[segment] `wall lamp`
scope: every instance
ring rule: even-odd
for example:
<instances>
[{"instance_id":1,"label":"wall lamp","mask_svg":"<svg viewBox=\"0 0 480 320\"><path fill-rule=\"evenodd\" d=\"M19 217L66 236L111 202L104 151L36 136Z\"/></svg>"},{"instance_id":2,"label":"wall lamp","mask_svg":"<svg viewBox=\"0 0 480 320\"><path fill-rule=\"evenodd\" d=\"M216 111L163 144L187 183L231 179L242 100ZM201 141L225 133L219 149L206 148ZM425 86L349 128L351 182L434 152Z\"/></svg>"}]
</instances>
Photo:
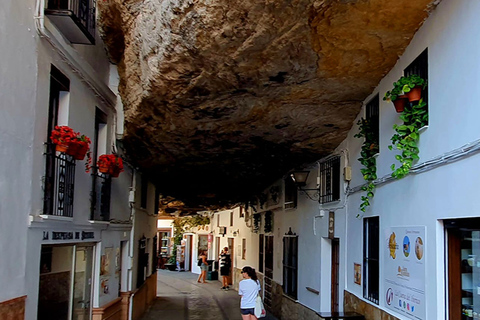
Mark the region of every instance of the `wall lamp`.
<instances>
[{"instance_id":1,"label":"wall lamp","mask_svg":"<svg viewBox=\"0 0 480 320\"><path fill-rule=\"evenodd\" d=\"M291 171L290 175L294 183L298 190L303 192L312 200L318 201L317 200L319 199L316 199L310 196L307 192L308 191L315 191L315 193L314 197L319 197L320 195L320 190L319 186L316 188L307 189L303 188L306 184L307 178L308 180L309 171L303 170L298 170L296 171Z\"/></svg>"}]
</instances>

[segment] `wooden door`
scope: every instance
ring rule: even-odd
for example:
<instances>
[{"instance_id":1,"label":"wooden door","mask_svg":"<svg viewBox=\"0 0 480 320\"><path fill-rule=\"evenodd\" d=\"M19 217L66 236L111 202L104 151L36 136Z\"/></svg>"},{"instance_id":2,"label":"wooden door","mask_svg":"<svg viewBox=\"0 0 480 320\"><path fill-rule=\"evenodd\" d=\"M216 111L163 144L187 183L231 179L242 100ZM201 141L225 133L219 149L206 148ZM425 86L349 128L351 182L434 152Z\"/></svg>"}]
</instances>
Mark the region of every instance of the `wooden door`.
<instances>
[{"instance_id":1,"label":"wooden door","mask_svg":"<svg viewBox=\"0 0 480 320\"><path fill-rule=\"evenodd\" d=\"M339 308L339 238L335 238L331 240L332 259L331 266L331 312L338 312Z\"/></svg>"},{"instance_id":2,"label":"wooden door","mask_svg":"<svg viewBox=\"0 0 480 320\"><path fill-rule=\"evenodd\" d=\"M265 235L264 237L265 247L265 251L264 249L265 255L264 276L265 282L264 287L264 303L266 308L271 311L272 303L272 292L273 270L273 263L274 251L273 253L274 245L274 237Z\"/></svg>"}]
</instances>

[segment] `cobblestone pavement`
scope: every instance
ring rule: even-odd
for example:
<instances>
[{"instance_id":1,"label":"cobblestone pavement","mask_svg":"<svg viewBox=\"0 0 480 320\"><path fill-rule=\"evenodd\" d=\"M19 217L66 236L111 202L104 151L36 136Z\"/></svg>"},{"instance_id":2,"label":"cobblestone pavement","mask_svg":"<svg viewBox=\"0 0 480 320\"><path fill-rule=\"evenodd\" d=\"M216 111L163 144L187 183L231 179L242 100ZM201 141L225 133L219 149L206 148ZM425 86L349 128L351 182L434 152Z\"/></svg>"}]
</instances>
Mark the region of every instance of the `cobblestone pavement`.
<instances>
[{"instance_id":1,"label":"cobblestone pavement","mask_svg":"<svg viewBox=\"0 0 480 320\"><path fill-rule=\"evenodd\" d=\"M237 291L233 290L225 291L221 289L221 282L216 280L203 284L196 281L198 275L187 272L180 272L164 270L158 270L157 295L157 299L141 320L199 320L208 319L241 320L240 310L239 312L240 298ZM274 316L268 315L263 319L268 320L276 320Z\"/></svg>"}]
</instances>

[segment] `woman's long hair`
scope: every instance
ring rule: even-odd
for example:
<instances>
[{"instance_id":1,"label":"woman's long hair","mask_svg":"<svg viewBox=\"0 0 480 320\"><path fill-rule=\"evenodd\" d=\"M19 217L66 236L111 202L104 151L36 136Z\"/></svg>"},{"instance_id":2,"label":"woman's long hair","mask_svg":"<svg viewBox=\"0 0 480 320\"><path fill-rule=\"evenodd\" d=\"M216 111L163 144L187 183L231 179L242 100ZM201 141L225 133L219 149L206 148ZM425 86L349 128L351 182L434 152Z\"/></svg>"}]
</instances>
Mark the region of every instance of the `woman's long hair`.
<instances>
[{"instance_id":1,"label":"woman's long hair","mask_svg":"<svg viewBox=\"0 0 480 320\"><path fill-rule=\"evenodd\" d=\"M256 282L258 280L255 269L251 267L247 266L242 269L242 272L247 273L250 278Z\"/></svg>"}]
</instances>

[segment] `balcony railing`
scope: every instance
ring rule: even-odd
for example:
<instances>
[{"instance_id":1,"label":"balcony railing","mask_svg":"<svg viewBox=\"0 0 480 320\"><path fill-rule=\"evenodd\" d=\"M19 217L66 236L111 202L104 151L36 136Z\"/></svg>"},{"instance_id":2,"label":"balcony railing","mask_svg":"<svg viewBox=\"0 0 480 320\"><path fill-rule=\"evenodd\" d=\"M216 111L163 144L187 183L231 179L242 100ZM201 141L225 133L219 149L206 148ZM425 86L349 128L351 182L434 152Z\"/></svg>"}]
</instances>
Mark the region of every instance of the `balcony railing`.
<instances>
[{"instance_id":1,"label":"balcony railing","mask_svg":"<svg viewBox=\"0 0 480 320\"><path fill-rule=\"evenodd\" d=\"M95 0L48 0L47 5L45 9L45 13L53 23L71 43L82 44L95 44L95 28L96 24L95 13L96 9Z\"/></svg>"},{"instance_id":2,"label":"balcony railing","mask_svg":"<svg viewBox=\"0 0 480 320\"><path fill-rule=\"evenodd\" d=\"M49 215L67 217L73 217L74 188L75 176L75 159L71 156L67 155L64 153L56 153L51 145L47 148L50 150L46 154L47 159L47 164L45 180L44 207L44 214Z\"/></svg>"},{"instance_id":3,"label":"balcony railing","mask_svg":"<svg viewBox=\"0 0 480 320\"><path fill-rule=\"evenodd\" d=\"M93 186L91 196L91 220L98 221L110 221L110 210L111 188L111 178L109 174L104 174L98 173L93 175Z\"/></svg>"}]
</instances>

